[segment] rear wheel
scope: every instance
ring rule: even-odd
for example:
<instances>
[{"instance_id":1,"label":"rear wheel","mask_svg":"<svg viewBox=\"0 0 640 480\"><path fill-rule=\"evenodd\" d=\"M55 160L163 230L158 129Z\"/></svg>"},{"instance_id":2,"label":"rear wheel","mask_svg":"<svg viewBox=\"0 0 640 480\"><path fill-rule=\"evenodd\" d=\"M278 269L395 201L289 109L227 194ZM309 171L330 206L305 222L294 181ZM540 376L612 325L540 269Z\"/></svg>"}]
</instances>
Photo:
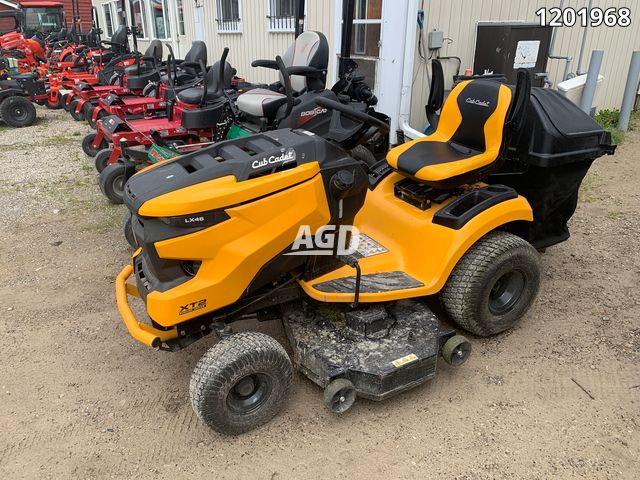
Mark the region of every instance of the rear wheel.
<instances>
[{"instance_id":1,"label":"rear wheel","mask_svg":"<svg viewBox=\"0 0 640 480\"><path fill-rule=\"evenodd\" d=\"M82 148L85 154L90 157L94 157L102 150L108 148L108 144L106 140L103 139L99 146L97 148L93 146L93 143L97 134L95 133L90 133L84 137L82 141Z\"/></svg>"},{"instance_id":2,"label":"rear wheel","mask_svg":"<svg viewBox=\"0 0 640 480\"><path fill-rule=\"evenodd\" d=\"M99 174L101 172L107 167L108 163L107 163L113 151L109 148L106 148L99 151L95 156L95 162L94 160L95 167Z\"/></svg>"},{"instance_id":3,"label":"rear wheel","mask_svg":"<svg viewBox=\"0 0 640 480\"><path fill-rule=\"evenodd\" d=\"M36 110L33 104L25 98L20 96L14 96L4 99L0 105L0 118L10 126L19 128L29 126L33 124L36 118Z\"/></svg>"},{"instance_id":4,"label":"rear wheel","mask_svg":"<svg viewBox=\"0 0 640 480\"><path fill-rule=\"evenodd\" d=\"M69 112L71 116L75 121L79 121L83 120L84 116L82 109L78 112L76 111L79 103L79 99L75 99L70 103L69 108Z\"/></svg>"},{"instance_id":5,"label":"rear wheel","mask_svg":"<svg viewBox=\"0 0 640 480\"><path fill-rule=\"evenodd\" d=\"M70 93L68 93L62 96L63 102L62 106L66 111L70 111L70 106L73 101L76 99L72 97L69 102L68 104L67 101L69 99Z\"/></svg>"},{"instance_id":6,"label":"rear wheel","mask_svg":"<svg viewBox=\"0 0 640 480\"><path fill-rule=\"evenodd\" d=\"M124 186L128 179L126 175L126 167L123 163L119 162L106 166L100 174L99 183L100 188L104 195L108 198L111 203L118 204L122 204L124 195Z\"/></svg>"},{"instance_id":7,"label":"rear wheel","mask_svg":"<svg viewBox=\"0 0 640 480\"><path fill-rule=\"evenodd\" d=\"M371 167L377 163L377 160L374 155L369 149L362 145L358 145L350 151L351 156L355 159L363 163L369 167Z\"/></svg>"},{"instance_id":8,"label":"rear wheel","mask_svg":"<svg viewBox=\"0 0 640 480\"><path fill-rule=\"evenodd\" d=\"M521 319L531 306L539 289L541 273L541 264L538 252L524 239L505 232L495 231L486 235L476 242L464 255L453 270L449 279L440 294L440 298L446 311L457 324L468 331L480 336L487 336L499 333L512 327Z\"/></svg>"},{"instance_id":9,"label":"rear wheel","mask_svg":"<svg viewBox=\"0 0 640 480\"><path fill-rule=\"evenodd\" d=\"M293 371L290 359L282 346L273 338L257 332L243 332L224 338L205 353L196 366L192 375L190 385L190 395L193 408L198 417L211 428L224 434L239 434L255 428L271 420L282 408L292 380Z\"/></svg>"}]
</instances>

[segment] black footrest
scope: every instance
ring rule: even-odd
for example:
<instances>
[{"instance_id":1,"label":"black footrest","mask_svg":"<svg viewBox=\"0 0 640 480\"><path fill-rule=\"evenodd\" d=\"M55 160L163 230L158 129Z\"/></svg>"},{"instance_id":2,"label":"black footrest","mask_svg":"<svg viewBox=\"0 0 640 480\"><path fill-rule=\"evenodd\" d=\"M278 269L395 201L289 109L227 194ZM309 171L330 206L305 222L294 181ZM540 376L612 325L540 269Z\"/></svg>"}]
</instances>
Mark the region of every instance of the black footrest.
<instances>
[{"instance_id":1,"label":"black footrest","mask_svg":"<svg viewBox=\"0 0 640 480\"><path fill-rule=\"evenodd\" d=\"M507 200L517 198L518 194L514 189L503 185L492 185L487 187L469 191L438 211L433 218L434 223L456 230L461 228L469 221L477 215L495 205Z\"/></svg>"}]
</instances>

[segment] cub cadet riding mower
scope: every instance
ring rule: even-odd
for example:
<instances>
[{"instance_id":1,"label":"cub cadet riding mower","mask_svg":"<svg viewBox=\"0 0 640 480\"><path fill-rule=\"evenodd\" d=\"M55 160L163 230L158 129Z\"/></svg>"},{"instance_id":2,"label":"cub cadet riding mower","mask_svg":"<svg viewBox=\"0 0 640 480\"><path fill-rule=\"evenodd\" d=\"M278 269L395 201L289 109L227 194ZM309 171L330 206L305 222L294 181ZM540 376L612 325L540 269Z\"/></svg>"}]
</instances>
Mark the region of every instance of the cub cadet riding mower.
<instances>
[{"instance_id":1,"label":"cub cadet riding mower","mask_svg":"<svg viewBox=\"0 0 640 480\"><path fill-rule=\"evenodd\" d=\"M325 390L324 401L332 412L344 412L358 396L379 401L434 378L438 356L457 367L470 355L471 343L441 323L420 298L437 294L447 314L460 326L478 336L494 335L513 326L529 311L538 291L541 275L539 254L531 243L547 246L567 238L545 229L544 225L565 226L582 177L593 159L614 151L609 134L568 101L538 88L531 92L528 74L521 72L515 90L493 80L466 80L455 87L444 104L434 134L393 148L385 160L369 169L336 144L304 130L282 129L227 141L147 168L130 178L124 191L138 248L116 279L118 309L131 336L148 346L176 351L213 332L221 338L200 360L191 377L190 392L194 412L211 428L230 435L244 432L270 420L280 410L292 380L292 364L283 347L270 336L253 332L233 333L229 324L251 314L259 320L282 319L293 353L293 365ZM383 132L389 128L378 119L344 105L320 97L318 105L362 120ZM529 201L510 186L481 181L500 176L529 192L544 191L551 198L563 198L559 208L534 194ZM151 323L136 320L127 296L138 297L144 302ZM440 103L432 98L428 109L432 118ZM329 233L338 238L337 244L328 244ZM545 167L555 178L543 177ZM133 275L136 285L126 282Z\"/></svg>"}]
</instances>

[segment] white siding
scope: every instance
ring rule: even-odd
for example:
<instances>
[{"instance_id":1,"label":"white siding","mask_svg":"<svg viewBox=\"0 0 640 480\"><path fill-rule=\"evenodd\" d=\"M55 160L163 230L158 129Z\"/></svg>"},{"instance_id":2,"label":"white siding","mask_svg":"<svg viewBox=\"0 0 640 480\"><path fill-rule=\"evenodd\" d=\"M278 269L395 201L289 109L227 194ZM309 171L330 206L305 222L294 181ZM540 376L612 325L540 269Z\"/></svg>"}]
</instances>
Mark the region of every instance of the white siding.
<instances>
[{"instance_id":1,"label":"white siding","mask_svg":"<svg viewBox=\"0 0 640 480\"><path fill-rule=\"evenodd\" d=\"M472 68L474 54L476 25L480 21L539 21L534 12L544 5L548 8L559 5L559 0L422 0L425 11L425 33L434 29L444 31L445 37L453 38L453 43L443 45L440 56L459 56L462 60L462 72L467 68ZM638 0L594 0L593 5L600 8L629 6L632 10L632 23L630 27L598 27L589 29L582 66L583 71L587 71L591 50L602 48L605 52L601 73L605 78L600 102L602 108L619 108L621 101L632 51L640 49L640 19L637 8L633 9ZM429 87L423 64L416 54L412 98L411 125L421 130L426 122L424 107L428 95ZM554 54L573 56L572 71L577 67L582 31L581 27L564 27L558 29ZM550 60L548 66L551 80L556 85L561 79L564 69L564 60ZM454 60L445 63L445 73L449 88L451 76L455 70ZM566 0L565 7L581 8L588 4L588 0Z\"/></svg>"},{"instance_id":2,"label":"white siding","mask_svg":"<svg viewBox=\"0 0 640 480\"><path fill-rule=\"evenodd\" d=\"M225 46L230 48L228 60L237 70L238 76L245 77L248 81L269 83L277 80L278 76L277 72L268 69L251 67L251 61L258 59L274 59L276 55L282 55L294 39L294 33L273 33L268 31L267 6L268 0L241 0L241 9L242 33L216 33L216 0L204 0L205 35L209 56L209 61L212 62L219 58ZM333 33L335 2L331 0L307 0L307 13L305 29L319 31L325 34L331 47L333 41ZM331 70L327 78L333 78ZM330 59L330 68L332 63Z\"/></svg>"}]
</instances>

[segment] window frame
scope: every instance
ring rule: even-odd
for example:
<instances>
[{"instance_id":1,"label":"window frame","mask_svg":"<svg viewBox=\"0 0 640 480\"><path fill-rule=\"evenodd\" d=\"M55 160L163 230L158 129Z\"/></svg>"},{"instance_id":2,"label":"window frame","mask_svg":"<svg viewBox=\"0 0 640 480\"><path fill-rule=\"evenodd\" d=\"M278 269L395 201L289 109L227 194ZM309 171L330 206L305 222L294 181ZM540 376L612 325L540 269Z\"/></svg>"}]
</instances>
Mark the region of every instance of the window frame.
<instances>
[{"instance_id":1,"label":"window frame","mask_svg":"<svg viewBox=\"0 0 640 480\"><path fill-rule=\"evenodd\" d=\"M238 3L238 19L236 23L237 24L236 28L221 28L221 24L224 22L221 20L222 14L222 0L215 0L216 6L216 18L214 19L216 26L216 33L221 34L243 34L242 9L242 0L236 0Z\"/></svg>"},{"instance_id":2,"label":"window frame","mask_svg":"<svg viewBox=\"0 0 640 480\"><path fill-rule=\"evenodd\" d=\"M148 29L148 22L147 22L149 14L147 4L150 3L146 0L129 0L129 7L130 11L129 14L133 20L134 18L134 5L137 1L140 5L140 10L142 18L142 29L141 36L137 37L137 39L145 41L150 39L147 31Z\"/></svg>"},{"instance_id":3,"label":"window frame","mask_svg":"<svg viewBox=\"0 0 640 480\"><path fill-rule=\"evenodd\" d=\"M184 18L185 4L185 0L175 0L176 14L176 20L177 36L186 36L185 17ZM180 8L180 5L182 5L182 11ZM182 17L180 14L181 10L182 12Z\"/></svg>"},{"instance_id":4,"label":"window frame","mask_svg":"<svg viewBox=\"0 0 640 480\"><path fill-rule=\"evenodd\" d=\"M154 39L157 39L163 41L172 41L172 29L170 19L170 11L169 0L158 0L158 2L162 7L163 18L164 28L164 36L162 37L158 36L156 18L154 14L153 0L149 0L148 3L149 5L150 17L152 24L152 34L154 35Z\"/></svg>"},{"instance_id":5,"label":"window frame","mask_svg":"<svg viewBox=\"0 0 640 480\"><path fill-rule=\"evenodd\" d=\"M117 12L117 8L114 1L112 0L105 2L101 3L102 8L102 12L104 19L104 24L108 38L111 38L120 26L119 22L119 18ZM111 34L108 34L107 18L106 17L105 6L108 7L112 28Z\"/></svg>"},{"instance_id":6,"label":"window frame","mask_svg":"<svg viewBox=\"0 0 640 480\"><path fill-rule=\"evenodd\" d=\"M271 11L271 6L272 2L278 0L266 0L267 4L267 31L270 33L295 33L296 19L295 14L296 0L292 0L293 14L291 22L290 21L291 26L280 27L276 27L272 26L272 18L279 18L284 19L289 18L284 16L274 15ZM305 2L304 19L306 24L307 10L307 2Z\"/></svg>"}]
</instances>

